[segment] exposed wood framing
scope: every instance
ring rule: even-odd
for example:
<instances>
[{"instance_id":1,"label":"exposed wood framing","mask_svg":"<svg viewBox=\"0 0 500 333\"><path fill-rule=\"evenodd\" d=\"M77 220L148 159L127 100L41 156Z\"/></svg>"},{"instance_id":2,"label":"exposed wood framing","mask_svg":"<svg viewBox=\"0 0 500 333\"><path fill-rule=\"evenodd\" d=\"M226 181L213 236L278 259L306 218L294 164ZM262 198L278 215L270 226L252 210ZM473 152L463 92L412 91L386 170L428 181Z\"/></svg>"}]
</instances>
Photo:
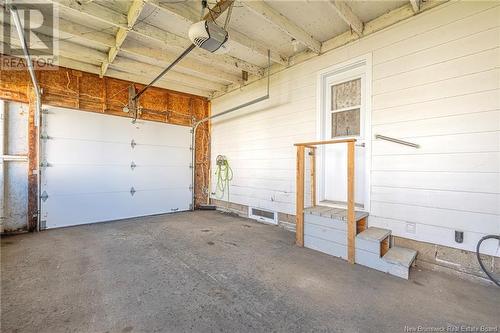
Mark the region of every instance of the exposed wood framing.
<instances>
[{"instance_id":1,"label":"exposed wood framing","mask_svg":"<svg viewBox=\"0 0 500 333\"><path fill-rule=\"evenodd\" d=\"M355 143L356 139L340 139L338 140L332 140L297 143L293 145L297 147L296 174L296 245L304 247L304 188L305 160L304 153L306 148L312 149L312 152L315 152L314 146L333 144L343 144L347 143L347 249L348 261L355 264L355 239L357 227L355 216ZM311 173L315 173L315 161L311 161ZM311 195L315 197L315 189L311 188ZM315 200L311 205L315 207Z\"/></svg>"},{"instance_id":2,"label":"exposed wood framing","mask_svg":"<svg viewBox=\"0 0 500 333\"><path fill-rule=\"evenodd\" d=\"M315 39L308 33L267 4L262 0L248 0L242 2L246 7L277 27L292 38L298 41L317 54L319 54L321 50L321 43Z\"/></svg>"},{"instance_id":3,"label":"exposed wood framing","mask_svg":"<svg viewBox=\"0 0 500 333\"><path fill-rule=\"evenodd\" d=\"M245 48L254 55L267 58L267 50L270 49L271 53L271 60L276 63L286 65L288 61L288 58L277 51L266 45L264 45L260 42L253 40L245 35L233 29L228 29L230 39L230 43L234 43ZM188 27L192 24L200 20L199 13L192 10L192 8L188 6L177 6L169 5L168 2L162 2L159 0L146 0L151 4L170 16L175 17L180 20Z\"/></svg>"},{"instance_id":4,"label":"exposed wood framing","mask_svg":"<svg viewBox=\"0 0 500 333\"><path fill-rule=\"evenodd\" d=\"M128 27L128 19L126 15L111 10L92 2L88 2L80 5L76 0L50 0L59 5L76 11L91 18L116 27L127 30L130 32L139 34L141 37L145 37L165 44L171 47L183 50L189 46L190 42L189 40L153 26L145 23L137 25L130 29ZM196 49L191 52L192 57L206 61L207 57L211 59L213 64L231 70L244 70L259 76L263 75L263 68L228 55L220 55L216 56L206 51L200 49ZM223 0L222 5L233 1Z\"/></svg>"},{"instance_id":5,"label":"exposed wood framing","mask_svg":"<svg viewBox=\"0 0 500 333\"><path fill-rule=\"evenodd\" d=\"M357 229L355 217L355 160L355 141L347 142L347 230L347 235L348 259L349 263L354 264L355 262L355 245L356 229Z\"/></svg>"},{"instance_id":6,"label":"exposed wood framing","mask_svg":"<svg viewBox=\"0 0 500 333\"><path fill-rule=\"evenodd\" d=\"M312 146L314 147L309 147L310 151L309 150L310 160L310 181L311 201L311 207L317 206L316 205L316 147Z\"/></svg>"},{"instance_id":7,"label":"exposed wood framing","mask_svg":"<svg viewBox=\"0 0 500 333\"><path fill-rule=\"evenodd\" d=\"M200 76L205 79L226 85L232 83L237 83L241 82L240 76L236 74L230 74L212 66L207 66L200 62L186 58L174 70L182 72L191 76ZM131 46L121 48L122 53L134 57L140 57L144 60L138 62L132 68L141 68L142 63L153 64L159 67L164 67L174 60L178 56L173 53L146 46L140 47ZM97 45L112 48L115 44L115 40L113 36L102 32L95 32L89 33L91 29L87 27L64 20L60 20L58 30ZM65 57L95 65L101 65L106 58L106 54L96 50L74 43L69 40L60 40L59 45L60 54ZM33 16L32 21L34 25L42 25L41 17L37 16ZM10 40L18 43L17 35L13 35ZM2 17L0 14L0 23L8 24L2 21ZM38 35L44 38L52 38L49 36Z\"/></svg>"},{"instance_id":8,"label":"exposed wood framing","mask_svg":"<svg viewBox=\"0 0 500 333\"><path fill-rule=\"evenodd\" d=\"M60 41L58 64L64 67L69 67L101 75L102 71L101 63L106 58L106 54L97 50L90 49L69 41ZM214 82L194 75L181 73L173 70L167 78L160 80L156 86L168 89L185 91L194 94L204 96L209 96L215 91L224 91L225 85L221 83ZM144 63L140 63L123 57L116 59L112 66L114 70L108 69L106 75L113 77L143 83L150 82L154 75L162 70L162 66L157 66ZM19 47L20 43L17 36L12 36L10 43Z\"/></svg>"},{"instance_id":9,"label":"exposed wood framing","mask_svg":"<svg viewBox=\"0 0 500 333\"><path fill-rule=\"evenodd\" d=\"M124 117L129 116L121 110L128 101L128 88L133 82L106 77L100 78L98 74L92 74L68 68L59 67L52 70L37 71L37 78L43 91L42 103L59 107L76 108L85 111ZM202 97L153 87L141 96L140 103L144 109L140 119L186 126L191 126L193 120L200 120L209 115L209 103L207 99ZM23 70L6 71L4 67L0 67L0 99L11 100L30 104L29 127L29 147L28 159L29 163L28 188L29 196L28 225L31 231L36 227L36 198L37 188L36 171L38 167L36 163L36 129L34 125L34 96L28 72ZM209 154L209 127L207 123L199 127L197 132L196 159L196 186L195 190L196 204L205 203L207 199L207 193L210 163ZM11 57L0 55L0 61L6 64Z\"/></svg>"},{"instance_id":10,"label":"exposed wood framing","mask_svg":"<svg viewBox=\"0 0 500 333\"><path fill-rule=\"evenodd\" d=\"M296 173L296 245L302 247L304 246L304 186L305 162L304 158L305 150L305 146L297 146Z\"/></svg>"},{"instance_id":11,"label":"exposed wood framing","mask_svg":"<svg viewBox=\"0 0 500 333\"><path fill-rule=\"evenodd\" d=\"M363 31L363 22L359 19L357 15L353 13L352 9L349 6L346 1L336 0L330 0L329 2L334 9L337 13L351 29L361 36Z\"/></svg>"},{"instance_id":12,"label":"exposed wood framing","mask_svg":"<svg viewBox=\"0 0 500 333\"><path fill-rule=\"evenodd\" d=\"M414 12L416 13L420 11L421 1L422 0L410 0L410 3Z\"/></svg>"},{"instance_id":13,"label":"exposed wood framing","mask_svg":"<svg viewBox=\"0 0 500 333\"><path fill-rule=\"evenodd\" d=\"M102 64L101 69L100 75L102 78L105 74L108 67L115 59L122 45L126 38L129 31L133 28L143 9L145 5L145 0L133 0L129 9L127 16L127 28L120 27L115 37L115 45L111 47L108 53L107 58Z\"/></svg>"}]
</instances>

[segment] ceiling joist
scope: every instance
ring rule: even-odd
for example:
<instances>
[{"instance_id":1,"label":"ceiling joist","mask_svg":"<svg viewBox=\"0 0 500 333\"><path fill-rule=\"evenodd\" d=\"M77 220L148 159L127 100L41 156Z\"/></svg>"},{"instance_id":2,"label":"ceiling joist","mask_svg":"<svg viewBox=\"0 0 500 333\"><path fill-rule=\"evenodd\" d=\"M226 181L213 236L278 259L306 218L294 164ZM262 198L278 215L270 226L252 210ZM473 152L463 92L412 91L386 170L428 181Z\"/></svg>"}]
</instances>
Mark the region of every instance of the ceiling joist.
<instances>
[{"instance_id":1,"label":"ceiling joist","mask_svg":"<svg viewBox=\"0 0 500 333\"><path fill-rule=\"evenodd\" d=\"M262 44L233 29L228 28L228 32L231 39L228 41L246 49L254 55L266 58L268 57L268 49L271 51L271 61L284 65L288 64L288 58L275 50ZM173 5L157 0L146 0L152 5L171 17L174 17L183 22L187 28L192 24L200 20L199 16L199 12L195 12L192 7L186 6Z\"/></svg>"},{"instance_id":2,"label":"ceiling joist","mask_svg":"<svg viewBox=\"0 0 500 333\"><path fill-rule=\"evenodd\" d=\"M83 4L79 4L76 0L51 0L52 2L69 9L76 11L89 17L110 25L135 33L139 35L156 41L179 50L183 50L191 44L189 40L143 22L129 29L128 24L128 19L126 15L113 11L107 8L91 2ZM243 70L253 74L262 76L264 71L261 67L255 65L228 55L220 55L216 56L206 51L199 49L195 49L191 54L192 56L205 61L209 58L213 65L218 66L225 70L239 71Z\"/></svg>"},{"instance_id":3,"label":"ceiling joist","mask_svg":"<svg viewBox=\"0 0 500 333\"><path fill-rule=\"evenodd\" d=\"M97 50L90 49L80 45L67 41L62 41L59 46L57 62L59 66L65 67L69 59L73 60L73 63L77 62L81 64L78 69L86 64L88 68L99 68L99 70L90 72L100 75L101 66L103 59L106 59L106 54ZM217 83L191 75L182 73L175 71L171 71L168 79L161 80L165 83L173 82L201 90L211 93L215 91L224 91L226 86L223 84ZM160 71L162 67L139 62L125 58L118 58L108 67L121 71L140 75L144 77L149 77ZM11 36L10 43L18 47L21 45L17 36ZM39 37L43 39L51 37L39 34ZM3 39L0 35L1 42L4 43ZM66 59L63 61L60 59Z\"/></svg>"},{"instance_id":4,"label":"ceiling joist","mask_svg":"<svg viewBox=\"0 0 500 333\"><path fill-rule=\"evenodd\" d=\"M321 50L321 43L313 38L310 34L305 31L290 20L267 4L262 0L249 0L241 2L249 9L264 18L267 21L275 26L295 40L301 43L311 50L315 53L319 54Z\"/></svg>"},{"instance_id":5,"label":"ceiling joist","mask_svg":"<svg viewBox=\"0 0 500 333\"><path fill-rule=\"evenodd\" d=\"M330 0L329 2L338 15L342 18L347 25L349 25L352 30L361 36L363 32L363 28L364 24L352 10L346 1L336 0Z\"/></svg>"},{"instance_id":6,"label":"ceiling joist","mask_svg":"<svg viewBox=\"0 0 500 333\"><path fill-rule=\"evenodd\" d=\"M115 37L115 45L111 47L108 53L107 59L103 62L101 68L100 77L104 76L109 65L113 62L117 55L121 47L127 36L128 32L132 29L140 15L145 5L145 0L133 0L128 12L127 17L127 29L120 27Z\"/></svg>"}]
</instances>

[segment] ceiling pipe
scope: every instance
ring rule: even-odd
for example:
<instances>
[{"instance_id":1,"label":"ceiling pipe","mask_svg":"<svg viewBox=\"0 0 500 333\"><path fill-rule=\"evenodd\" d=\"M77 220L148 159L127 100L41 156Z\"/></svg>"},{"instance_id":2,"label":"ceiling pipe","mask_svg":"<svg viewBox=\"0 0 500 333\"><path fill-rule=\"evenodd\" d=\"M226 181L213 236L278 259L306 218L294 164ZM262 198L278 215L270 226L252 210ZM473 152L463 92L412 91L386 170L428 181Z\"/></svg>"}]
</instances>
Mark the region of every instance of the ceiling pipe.
<instances>
[{"instance_id":1,"label":"ceiling pipe","mask_svg":"<svg viewBox=\"0 0 500 333\"><path fill-rule=\"evenodd\" d=\"M16 7L11 5L9 7L21 44L28 68L29 73L32 81L36 99L35 112L35 126L37 129L37 138L36 142L37 158L37 215L36 213L37 221L36 230L40 231L41 205L41 182L40 159L40 155L41 151L40 147L41 119L42 112L41 111L41 91L36 76L34 68L24 34L24 30L20 20L18 12Z\"/></svg>"},{"instance_id":2,"label":"ceiling pipe","mask_svg":"<svg viewBox=\"0 0 500 333\"><path fill-rule=\"evenodd\" d=\"M195 199L196 179L195 175L196 163L196 132L199 126L204 123L213 119L239 110L243 108L260 102L269 99L270 95L270 73L271 69L270 50L268 50L268 58L267 81L267 86L266 95L257 98L234 107L219 113L204 118L196 122L192 127L192 146L191 144L192 150L192 201L191 210L195 210ZM208 197L208 201L210 198L210 189L208 189ZM210 180L211 175L209 175ZM206 203L209 204L209 202Z\"/></svg>"}]
</instances>

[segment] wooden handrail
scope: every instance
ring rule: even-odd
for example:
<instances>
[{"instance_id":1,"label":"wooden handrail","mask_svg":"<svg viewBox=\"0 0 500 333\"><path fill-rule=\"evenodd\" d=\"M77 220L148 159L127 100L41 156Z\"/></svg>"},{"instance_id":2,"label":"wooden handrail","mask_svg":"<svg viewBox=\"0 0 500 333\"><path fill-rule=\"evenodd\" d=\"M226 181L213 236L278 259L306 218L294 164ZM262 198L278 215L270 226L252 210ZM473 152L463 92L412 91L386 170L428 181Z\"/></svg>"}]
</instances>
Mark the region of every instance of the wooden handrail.
<instances>
[{"instance_id":1,"label":"wooden handrail","mask_svg":"<svg viewBox=\"0 0 500 333\"><path fill-rule=\"evenodd\" d=\"M315 146L321 145L343 143L347 143L347 235L347 248L348 260L351 264L355 262L355 240L356 232L355 209L355 185L354 181L355 175L355 169L354 165L355 155L355 145L356 139L343 139L337 140L320 141L294 144L297 148L296 183L296 244L302 248L304 245L304 206L305 172L305 148L311 149L311 202L314 207L316 199L315 187L316 183L316 173L314 169L316 164L315 155Z\"/></svg>"},{"instance_id":2,"label":"wooden handrail","mask_svg":"<svg viewBox=\"0 0 500 333\"><path fill-rule=\"evenodd\" d=\"M312 142L298 143L294 144L294 146L305 146L303 147L312 146L316 146L321 145L332 144L343 143L356 142L356 139L352 138L353 139L342 139L336 140L316 141Z\"/></svg>"}]
</instances>

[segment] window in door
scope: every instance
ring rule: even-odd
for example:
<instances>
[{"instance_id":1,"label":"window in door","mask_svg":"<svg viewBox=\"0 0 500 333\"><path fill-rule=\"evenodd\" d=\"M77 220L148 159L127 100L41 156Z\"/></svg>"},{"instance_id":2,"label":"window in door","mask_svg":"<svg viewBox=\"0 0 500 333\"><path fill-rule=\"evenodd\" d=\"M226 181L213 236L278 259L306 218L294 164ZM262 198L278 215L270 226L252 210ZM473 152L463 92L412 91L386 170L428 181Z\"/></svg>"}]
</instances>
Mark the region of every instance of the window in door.
<instances>
[{"instance_id":1,"label":"window in door","mask_svg":"<svg viewBox=\"0 0 500 333\"><path fill-rule=\"evenodd\" d=\"M361 78L352 80L336 84L331 86L331 138L334 138L350 136L360 136L360 130L361 90Z\"/></svg>"}]
</instances>

